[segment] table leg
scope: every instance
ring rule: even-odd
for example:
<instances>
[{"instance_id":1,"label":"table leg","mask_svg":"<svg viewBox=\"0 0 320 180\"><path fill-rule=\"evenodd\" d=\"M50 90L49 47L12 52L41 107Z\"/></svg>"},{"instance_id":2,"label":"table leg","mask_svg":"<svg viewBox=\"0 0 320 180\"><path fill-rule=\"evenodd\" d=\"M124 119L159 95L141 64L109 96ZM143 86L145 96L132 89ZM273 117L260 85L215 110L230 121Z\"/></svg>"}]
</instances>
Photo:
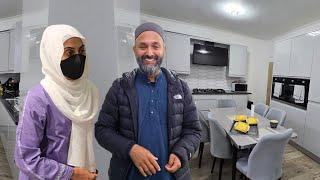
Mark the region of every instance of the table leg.
<instances>
[{"instance_id":1,"label":"table leg","mask_svg":"<svg viewBox=\"0 0 320 180\"><path fill-rule=\"evenodd\" d=\"M237 155L237 151L238 151L236 147L234 145L233 147L233 152L232 167L232 180L235 180L236 178L236 169Z\"/></svg>"}]
</instances>

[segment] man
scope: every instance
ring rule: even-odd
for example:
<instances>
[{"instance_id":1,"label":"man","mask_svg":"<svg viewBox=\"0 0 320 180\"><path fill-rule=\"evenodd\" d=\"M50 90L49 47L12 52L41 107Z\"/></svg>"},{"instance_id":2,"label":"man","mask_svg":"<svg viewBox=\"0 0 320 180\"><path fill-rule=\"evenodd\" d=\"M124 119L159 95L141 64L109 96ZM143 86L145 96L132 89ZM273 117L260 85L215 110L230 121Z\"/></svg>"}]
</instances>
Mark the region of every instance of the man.
<instances>
[{"instance_id":1,"label":"man","mask_svg":"<svg viewBox=\"0 0 320 180\"><path fill-rule=\"evenodd\" d=\"M164 31L158 24L148 22L140 25L135 31L135 44L133 48L139 68L129 73L124 73L122 77L114 81L112 86L107 94L97 122L95 125L95 136L100 145L112 153L112 157L110 162L109 177L111 180L142 179L155 179L159 180L180 179L191 179L188 161L199 146L201 128L197 115L195 106L189 89L186 83L178 78L176 75L164 68L160 68L165 51L164 44Z\"/></svg>"}]
</instances>

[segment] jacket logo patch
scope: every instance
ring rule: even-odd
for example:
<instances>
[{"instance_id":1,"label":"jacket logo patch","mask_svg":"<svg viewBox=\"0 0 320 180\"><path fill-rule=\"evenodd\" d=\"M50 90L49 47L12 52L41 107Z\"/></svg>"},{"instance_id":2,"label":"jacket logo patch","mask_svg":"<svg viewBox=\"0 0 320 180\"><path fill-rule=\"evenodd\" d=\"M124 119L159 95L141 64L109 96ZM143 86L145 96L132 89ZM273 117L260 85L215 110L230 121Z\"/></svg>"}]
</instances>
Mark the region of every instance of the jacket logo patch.
<instances>
[{"instance_id":1,"label":"jacket logo patch","mask_svg":"<svg viewBox=\"0 0 320 180\"><path fill-rule=\"evenodd\" d=\"M179 94L177 94L173 96L175 100L176 99L182 99L182 96Z\"/></svg>"}]
</instances>

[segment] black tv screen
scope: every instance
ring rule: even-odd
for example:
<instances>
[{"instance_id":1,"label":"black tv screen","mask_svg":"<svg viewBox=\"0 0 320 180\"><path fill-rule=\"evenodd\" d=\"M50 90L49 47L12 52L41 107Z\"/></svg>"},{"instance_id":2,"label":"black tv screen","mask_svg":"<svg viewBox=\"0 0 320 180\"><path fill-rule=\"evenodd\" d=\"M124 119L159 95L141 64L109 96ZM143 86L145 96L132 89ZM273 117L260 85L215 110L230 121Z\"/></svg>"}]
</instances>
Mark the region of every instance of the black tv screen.
<instances>
[{"instance_id":1,"label":"black tv screen","mask_svg":"<svg viewBox=\"0 0 320 180\"><path fill-rule=\"evenodd\" d=\"M227 48L217 47L210 45L208 45L194 44L193 56L192 61L193 64L205 65L220 66L227 66L228 64L228 50Z\"/></svg>"}]
</instances>

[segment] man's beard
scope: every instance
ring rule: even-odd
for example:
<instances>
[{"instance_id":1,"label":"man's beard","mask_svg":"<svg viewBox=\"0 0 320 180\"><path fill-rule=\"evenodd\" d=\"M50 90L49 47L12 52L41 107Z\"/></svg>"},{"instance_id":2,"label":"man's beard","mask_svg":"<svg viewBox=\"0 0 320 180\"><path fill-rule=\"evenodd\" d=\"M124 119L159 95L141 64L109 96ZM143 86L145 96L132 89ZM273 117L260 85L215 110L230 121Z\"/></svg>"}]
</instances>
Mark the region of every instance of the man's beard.
<instances>
[{"instance_id":1,"label":"man's beard","mask_svg":"<svg viewBox=\"0 0 320 180\"><path fill-rule=\"evenodd\" d=\"M139 66L140 71L145 74L148 75L155 75L160 69L162 62L163 58L155 55L152 56L144 55L140 57L137 57L136 59ZM153 59L153 61L156 61L156 64L146 64L142 63L145 61L149 61L145 59Z\"/></svg>"}]
</instances>

